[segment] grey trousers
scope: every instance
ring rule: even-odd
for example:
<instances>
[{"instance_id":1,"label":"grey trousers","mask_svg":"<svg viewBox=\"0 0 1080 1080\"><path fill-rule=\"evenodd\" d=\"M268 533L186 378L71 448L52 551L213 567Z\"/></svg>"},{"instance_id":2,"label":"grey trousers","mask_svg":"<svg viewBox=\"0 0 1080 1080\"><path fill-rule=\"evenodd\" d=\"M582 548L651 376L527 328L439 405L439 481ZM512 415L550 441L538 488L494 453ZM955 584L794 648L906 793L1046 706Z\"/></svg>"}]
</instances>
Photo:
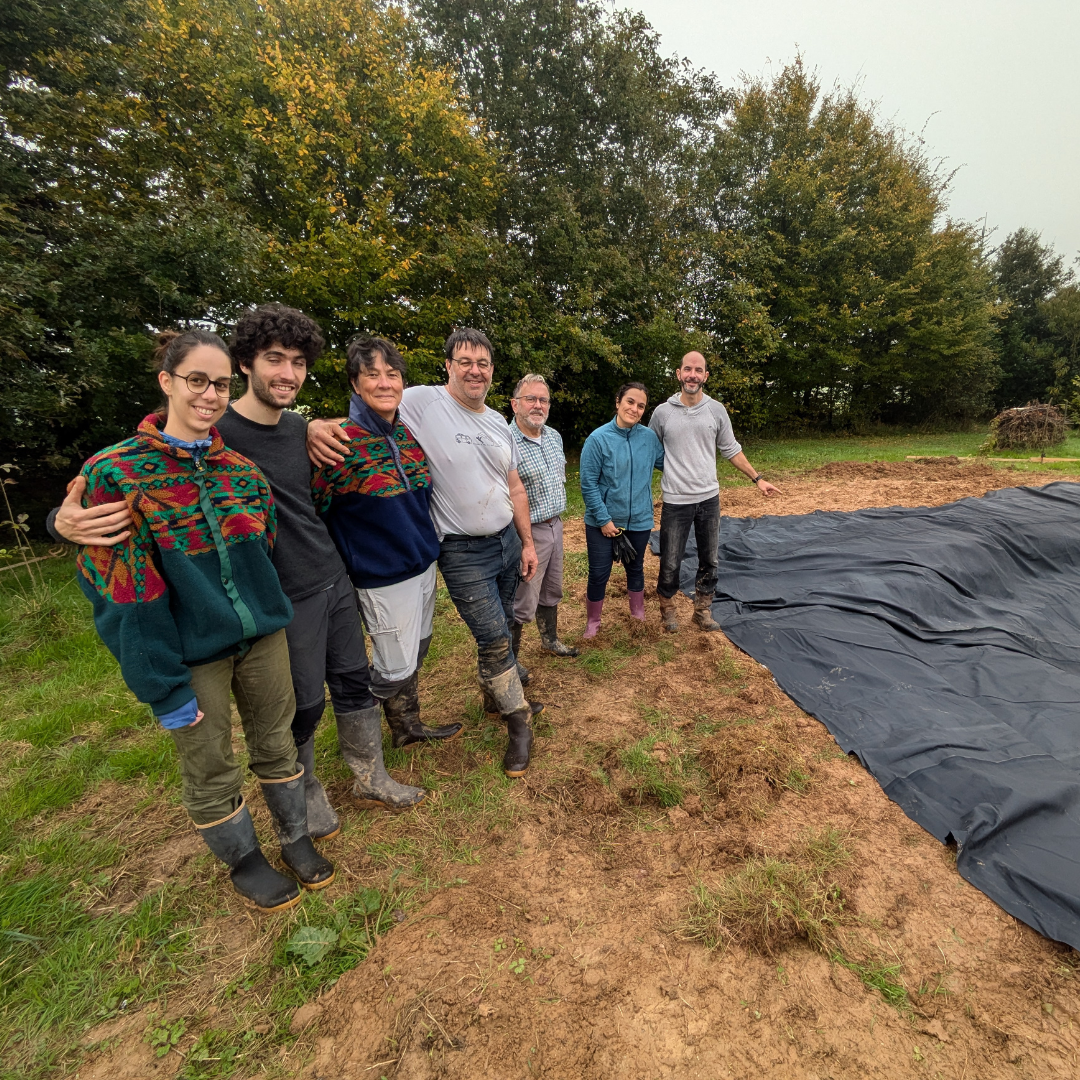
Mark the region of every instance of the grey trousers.
<instances>
[{"instance_id":1,"label":"grey trousers","mask_svg":"<svg viewBox=\"0 0 1080 1080\"><path fill-rule=\"evenodd\" d=\"M532 535L538 559L537 571L531 581L519 583L514 602L514 621L523 624L534 620L538 606L550 607L558 605L563 599L563 526L561 518L556 517L547 521L532 524Z\"/></svg>"}]
</instances>

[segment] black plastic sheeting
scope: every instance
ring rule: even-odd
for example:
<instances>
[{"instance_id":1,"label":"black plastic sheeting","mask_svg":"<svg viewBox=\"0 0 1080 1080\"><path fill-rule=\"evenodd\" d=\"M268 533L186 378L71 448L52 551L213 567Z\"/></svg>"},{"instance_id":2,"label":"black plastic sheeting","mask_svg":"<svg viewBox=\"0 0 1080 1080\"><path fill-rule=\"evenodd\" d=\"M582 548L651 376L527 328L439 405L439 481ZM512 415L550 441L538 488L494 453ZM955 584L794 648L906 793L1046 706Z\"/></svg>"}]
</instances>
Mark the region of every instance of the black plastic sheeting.
<instances>
[{"instance_id":1,"label":"black plastic sheeting","mask_svg":"<svg viewBox=\"0 0 1080 1080\"><path fill-rule=\"evenodd\" d=\"M854 752L904 812L942 842L956 841L961 875L1009 912L1045 935L1080 949L1080 484L1055 483L1043 488L1011 488L937 507L877 509L749 519L722 518L719 579L713 613L733 642L770 670L779 685L803 709L823 722L846 752ZM697 562L692 538L680 584L691 594Z\"/></svg>"}]
</instances>

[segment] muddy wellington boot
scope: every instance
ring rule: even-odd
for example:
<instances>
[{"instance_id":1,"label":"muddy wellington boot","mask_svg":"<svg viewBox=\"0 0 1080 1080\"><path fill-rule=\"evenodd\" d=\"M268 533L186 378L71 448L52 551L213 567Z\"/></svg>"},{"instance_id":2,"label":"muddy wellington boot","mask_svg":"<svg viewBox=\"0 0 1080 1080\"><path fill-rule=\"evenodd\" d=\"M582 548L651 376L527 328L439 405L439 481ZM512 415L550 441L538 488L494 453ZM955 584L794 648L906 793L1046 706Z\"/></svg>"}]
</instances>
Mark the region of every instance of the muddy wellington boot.
<instances>
[{"instance_id":1,"label":"muddy wellington boot","mask_svg":"<svg viewBox=\"0 0 1080 1080\"><path fill-rule=\"evenodd\" d=\"M313 736L297 748L297 763L304 768L304 783L309 834L313 840L327 840L337 836L340 832L340 820L330 804L323 786L315 774L314 761L314 751L315 741Z\"/></svg>"},{"instance_id":2,"label":"muddy wellington boot","mask_svg":"<svg viewBox=\"0 0 1080 1080\"><path fill-rule=\"evenodd\" d=\"M537 606L536 621L541 640L542 651L561 657L575 657L579 655L579 650L566 645L559 640L557 631L558 617L558 605L552 606Z\"/></svg>"},{"instance_id":3,"label":"muddy wellington boot","mask_svg":"<svg viewBox=\"0 0 1080 1080\"><path fill-rule=\"evenodd\" d=\"M230 868L230 878L235 889L245 902L263 912L274 912L291 908L300 902L301 894L296 882L275 870L266 859L259 844L249 810L241 796L241 804L232 814L213 823L195 826L212 853Z\"/></svg>"},{"instance_id":4,"label":"muddy wellington boot","mask_svg":"<svg viewBox=\"0 0 1080 1080\"><path fill-rule=\"evenodd\" d=\"M418 671L413 673L407 681L394 696L383 701L383 711L392 736L392 744L395 749L412 750L425 744L451 740L462 732L463 726L460 722L431 728L421 722L418 689Z\"/></svg>"},{"instance_id":5,"label":"muddy wellington boot","mask_svg":"<svg viewBox=\"0 0 1080 1080\"><path fill-rule=\"evenodd\" d=\"M669 633L678 633L679 627L674 597L668 598L662 596L658 594L662 620L663 630Z\"/></svg>"},{"instance_id":6,"label":"muddy wellington boot","mask_svg":"<svg viewBox=\"0 0 1080 1080\"><path fill-rule=\"evenodd\" d=\"M396 783L386 771L383 758L380 707L376 705L369 708L337 715L339 744L342 755L355 777L351 795L360 808L381 808L392 811L404 811L422 802L426 796L424 789Z\"/></svg>"},{"instance_id":7,"label":"muddy wellington boot","mask_svg":"<svg viewBox=\"0 0 1080 1080\"><path fill-rule=\"evenodd\" d=\"M632 619L645 622L644 590L638 591L628 591L629 610Z\"/></svg>"},{"instance_id":8,"label":"muddy wellington boot","mask_svg":"<svg viewBox=\"0 0 1080 1080\"><path fill-rule=\"evenodd\" d=\"M517 666L517 673L522 686L527 685L530 677L530 672L519 660L519 651L523 627L522 623L514 622L512 625L512 650Z\"/></svg>"},{"instance_id":9,"label":"muddy wellington boot","mask_svg":"<svg viewBox=\"0 0 1080 1080\"><path fill-rule=\"evenodd\" d=\"M503 715L503 719L507 726L508 736L508 746L504 756L503 767L505 775L510 778L518 778L524 775L528 768L533 737L528 708L523 708Z\"/></svg>"},{"instance_id":10,"label":"muddy wellington boot","mask_svg":"<svg viewBox=\"0 0 1080 1080\"><path fill-rule=\"evenodd\" d=\"M720 624L713 619L711 612L711 608L713 601L713 594L696 592L695 596L693 622L700 629L706 632L717 631L721 629Z\"/></svg>"},{"instance_id":11,"label":"muddy wellington boot","mask_svg":"<svg viewBox=\"0 0 1080 1080\"><path fill-rule=\"evenodd\" d=\"M483 698L483 702L484 712L489 715L503 715L502 711L498 703L487 688L481 685L481 690ZM546 707L545 704L538 702L527 702L531 718L538 716L544 712Z\"/></svg>"},{"instance_id":12,"label":"muddy wellington boot","mask_svg":"<svg viewBox=\"0 0 1080 1080\"><path fill-rule=\"evenodd\" d=\"M281 847L282 860L295 875L305 889L316 891L323 889L333 881L335 876L335 866L316 851L308 829L304 774L301 770L295 776L279 780L259 780L263 796L271 815Z\"/></svg>"}]
</instances>

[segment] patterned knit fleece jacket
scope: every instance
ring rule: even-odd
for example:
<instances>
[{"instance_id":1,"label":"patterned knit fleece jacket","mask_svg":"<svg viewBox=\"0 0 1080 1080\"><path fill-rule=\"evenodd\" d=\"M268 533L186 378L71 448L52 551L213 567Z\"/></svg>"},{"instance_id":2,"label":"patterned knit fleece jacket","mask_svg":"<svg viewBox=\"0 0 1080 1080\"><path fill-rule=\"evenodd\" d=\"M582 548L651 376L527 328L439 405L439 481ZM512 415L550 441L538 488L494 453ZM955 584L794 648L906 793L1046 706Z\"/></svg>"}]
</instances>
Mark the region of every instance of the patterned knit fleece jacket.
<instances>
[{"instance_id":1,"label":"patterned knit fleece jacket","mask_svg":"<svg viewBox=\"0 0 1080 1080\"><path fill-rule=\"evenodd\" d=\"M77 561L79 585L92 603L97 631L118 661L127 686L160 717L193 700L189 668L245 651L253 641L285 627L292 618L292 606L282 591L270 558L276 523L273 500L266 478L252 462L226 447L216 429L211 429L212 444L197 464L189 452L169 445L161 436L155 414L141 422L136 435L91 457L81 471L88 481L84 506L126 501L133 517L132 536L117 547L81 547Z\"/></svg>"},{"instance_id":2,"label":"patterned knit fleece jacket","mask_svg":"<svg viewBox=\"0 0 1080 1080\"><path fill-rule=\"evenodd\" d=\"M395 584L423 573L439 556L439 543L430 516L431 473L425 454L405 424L398 417L391 426L354 395L350 409L350 419L342 426L350 441L343 464L319 469L313 479L313 500L342 556L353 584L360 589L373 589Z\"/></svg>"}]
</instances>

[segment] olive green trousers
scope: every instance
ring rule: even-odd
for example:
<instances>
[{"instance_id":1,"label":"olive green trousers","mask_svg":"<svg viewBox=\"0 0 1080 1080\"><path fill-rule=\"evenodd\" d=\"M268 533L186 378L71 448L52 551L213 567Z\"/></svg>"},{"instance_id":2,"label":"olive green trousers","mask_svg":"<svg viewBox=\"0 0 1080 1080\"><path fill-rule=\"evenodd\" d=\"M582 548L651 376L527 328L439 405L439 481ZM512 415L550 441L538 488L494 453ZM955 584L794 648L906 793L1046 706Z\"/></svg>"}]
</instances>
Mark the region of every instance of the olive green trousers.
<instances>
[{"instance_id":1,"label":"olive green trousers","mask_svg":"<svg viewBox=\"0 0 1080 1080\"><path fill-rule=\"evenodd\" d=\"M243 657L235 657L191 667L191 685L204 718L198 723L170 731L179 756L183 804L196 825L208 825L230 815L240 804L243 773L233 751L230 693L235 697L246 743L250 770L262 780L279 780L293 777L299 770L291 728L295 707L285 630L281 630L256 642Z\"/></svg>"}]
</instances>

